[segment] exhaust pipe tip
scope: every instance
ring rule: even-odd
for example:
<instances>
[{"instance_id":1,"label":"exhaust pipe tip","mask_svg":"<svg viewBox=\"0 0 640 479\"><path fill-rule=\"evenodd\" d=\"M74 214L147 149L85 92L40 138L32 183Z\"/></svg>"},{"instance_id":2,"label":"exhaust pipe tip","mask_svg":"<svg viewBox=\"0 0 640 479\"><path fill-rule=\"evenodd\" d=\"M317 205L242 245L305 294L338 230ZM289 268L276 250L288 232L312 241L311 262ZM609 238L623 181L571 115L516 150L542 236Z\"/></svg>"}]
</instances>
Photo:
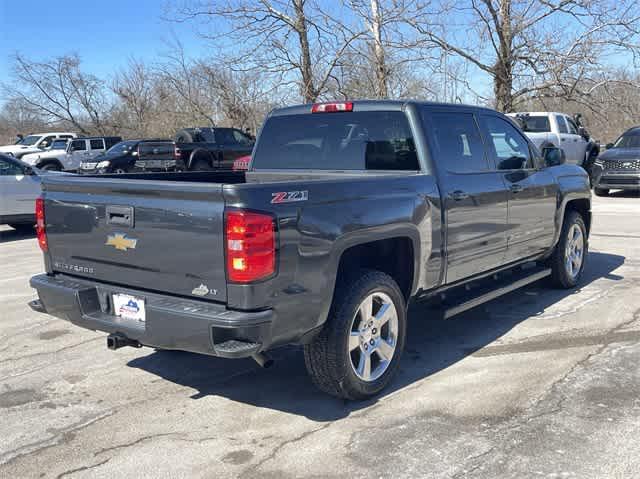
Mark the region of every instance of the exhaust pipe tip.
<instances>
[{"instance_id":1,"label":"exhaust pipe tip","mask_svg":"<svg viewBox=\"0 0 640 479\"><path fill-rule=\"evenodd\" d=\"M272 358L268 355L266 353L260 352L252 355L252 357L261 368L267 369L273 366L274 362L273 358Z\"/></svg>"}]
</instances>

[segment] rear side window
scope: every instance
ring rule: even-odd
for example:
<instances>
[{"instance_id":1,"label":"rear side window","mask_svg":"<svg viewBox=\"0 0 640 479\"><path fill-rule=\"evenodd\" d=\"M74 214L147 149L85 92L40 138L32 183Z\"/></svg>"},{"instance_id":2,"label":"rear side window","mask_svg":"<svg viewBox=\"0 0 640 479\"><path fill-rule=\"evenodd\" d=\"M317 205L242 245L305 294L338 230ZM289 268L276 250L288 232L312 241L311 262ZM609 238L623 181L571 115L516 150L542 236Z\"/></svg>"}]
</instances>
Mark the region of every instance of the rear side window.
<instances>
[{"instance_id":1,"label":"rear side window","mask_svg":"<svg viewBox=\"0 0 640 479\"><path fill-rule=\"evenodd\" d=\"M436 153L436 162L450 172L461 173L484 171L489 169L484 153L484 148L477 125L471 113L442 112L430 114L430 120L433 140Z\"/></svg>"},{"instance_id":2,"label":"rear side window","mask_svg":"<svg viewBox=\"0 0 640 479\"><path fill-rule=\"evenodd\" d=\"M412 134L405 113L398 111L372 111L368 112L322 113L302 115L275 116L269 118L263 128L253 156L253 167L259 169L309 169L342 170L419 170L419 166Z\"/></svg>"},{"instance_id":3,"label":"rear side window","mask_svg":"<svg viewBox=\"0 0 640 479\"><path fill-rule=\"evenodd\" d=\"M523 127L524 132L551 132L550 124L548 116L536 116L526 115L520 117Z\"/></svg>"},{"instance_id":4,"label":"rear side window","mask_svg":"<svg viewBox=\"0 0 640 479\"><path fill-rule=\"evenodd\" d=\"M104 143L102 139L94 139L90 140L90 147L92 150L103 149L104 149Z\"/></svg>"},{"instance_id":5,"label":"rear side window","mask_svg":"<svg viewBox=\"0 0 640 479\"><path fill-rule=\"evenodd\" d=\"M560 115L555 116L558 127L559 134L560 133L568 133L568 131L566 123L564 117Z\"/></svg>"},{"instance_id":6,"label":"rear side window","mask_svg":"<svg viewBox=\"0 0 640 479\"><path fill-rule=\"evenodd\" d=\"M71 151L82 151L86 150L86 145L85 140L74 140L71 144Z\"/></svg>"}]
</instances>

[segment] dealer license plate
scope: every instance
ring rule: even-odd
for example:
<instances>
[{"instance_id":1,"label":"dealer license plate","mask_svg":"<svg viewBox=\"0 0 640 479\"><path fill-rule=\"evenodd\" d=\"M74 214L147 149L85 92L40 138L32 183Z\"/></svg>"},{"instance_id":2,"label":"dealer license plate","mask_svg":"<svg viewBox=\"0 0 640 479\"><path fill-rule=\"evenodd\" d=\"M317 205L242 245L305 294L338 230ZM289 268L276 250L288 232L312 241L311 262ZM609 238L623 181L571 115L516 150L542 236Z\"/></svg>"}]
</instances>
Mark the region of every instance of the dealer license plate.
<instances>
[{"instance_id":1,"label":"dealer license plate","mask_svg":"<svg viewBox=\"0 0 640 479\"><path fill-rule=\"evenodd\" d=\"M144 299L124 294L113 294L113 300L114 312L116 316L119 316L125 319L134 320L144 324L146 320L145 305Z\"/></svg>"}]
</instances>

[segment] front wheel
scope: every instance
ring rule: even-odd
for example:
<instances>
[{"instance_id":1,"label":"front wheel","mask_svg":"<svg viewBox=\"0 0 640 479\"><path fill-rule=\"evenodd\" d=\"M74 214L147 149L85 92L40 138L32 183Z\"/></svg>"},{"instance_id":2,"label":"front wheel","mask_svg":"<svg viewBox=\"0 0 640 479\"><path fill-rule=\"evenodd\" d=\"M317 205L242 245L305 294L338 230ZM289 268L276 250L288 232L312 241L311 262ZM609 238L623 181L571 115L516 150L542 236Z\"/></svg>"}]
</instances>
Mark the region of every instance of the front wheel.
<instances>
[{"instance_id":1,"label":"front wheel","mask_svg":"<svg viewBox=\"0 0 640 479\"><path fill-rule=\"evenodd\" d=\"M550 264L552 271L552 282L557 287L565 289L571 288L577 285L583 273L588 252L588 242L586 226L581 215L574 211L569 211L566 216L563 224L560 238L553 254L550 259Z\"/></svg>"},{"instance_id":2,"label":"front wheel","mask_svg":"<svg viewBox=\"0 0 640 479\"><path fill-rule=\"evenodd\" d=\"M328 319L323 329L313 342L305 346L304 353L307 370L316 386L323 391L337 397L354 400L366 399L380 392L389 382L397 370L405 343L406 327L406 307L404 298L396 282L385 273L369 270L362 270L353 278L336 285L336 293Z\"/></svg>"},{"instance_id":3,"label":"front wheel","mask_svg":"<svg viewBox=\"0 0 640 479\"><path fill-rule=\"evenodd\" d=\"M54 163L47 163L40 168L41 170L50 171L61 171L61 167L58 164Z\"/></svg>"}]
</instances>

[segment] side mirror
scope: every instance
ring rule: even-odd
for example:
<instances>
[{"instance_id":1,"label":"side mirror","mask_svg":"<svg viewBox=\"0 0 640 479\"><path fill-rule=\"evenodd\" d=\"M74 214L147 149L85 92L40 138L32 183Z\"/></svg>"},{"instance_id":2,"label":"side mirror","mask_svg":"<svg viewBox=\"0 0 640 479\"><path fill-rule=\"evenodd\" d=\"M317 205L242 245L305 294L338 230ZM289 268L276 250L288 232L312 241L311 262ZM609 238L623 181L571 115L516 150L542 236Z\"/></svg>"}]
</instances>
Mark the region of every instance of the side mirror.
<instances>
[{"instance_id":1,"label":"side mirror","mask_svg":"<svg viewBox=\"0 0 640 479\"><path fill-rule=\"evenodd\" d=\"M29 166L25 166L23 169L23 174L27 176L31 176L35 174L33 167Z\"/></svg>"},{"instance_id":2,"label":"side mirror","mask_svg":"<svg viewBox=\"0 0 640 479\"><path fill-rule=\"evenodd\" d=\"M607 143L605 147L605 149L608 149L606 150L613 148L614 146L614 144L612 143Z\"/></svg>"},{"instance_id":3,"label":"side mirror","mask_svg":"<svg viewBox=\"0 0 640 479\"><path fill-rule=\"evenodd\" d=\"M566 159L566 155L564 151L560 148L554 147L547 147L543 149L543 156L545 164L548 167L557 166L565 163Z\"/></svg>"}]
</instances>

